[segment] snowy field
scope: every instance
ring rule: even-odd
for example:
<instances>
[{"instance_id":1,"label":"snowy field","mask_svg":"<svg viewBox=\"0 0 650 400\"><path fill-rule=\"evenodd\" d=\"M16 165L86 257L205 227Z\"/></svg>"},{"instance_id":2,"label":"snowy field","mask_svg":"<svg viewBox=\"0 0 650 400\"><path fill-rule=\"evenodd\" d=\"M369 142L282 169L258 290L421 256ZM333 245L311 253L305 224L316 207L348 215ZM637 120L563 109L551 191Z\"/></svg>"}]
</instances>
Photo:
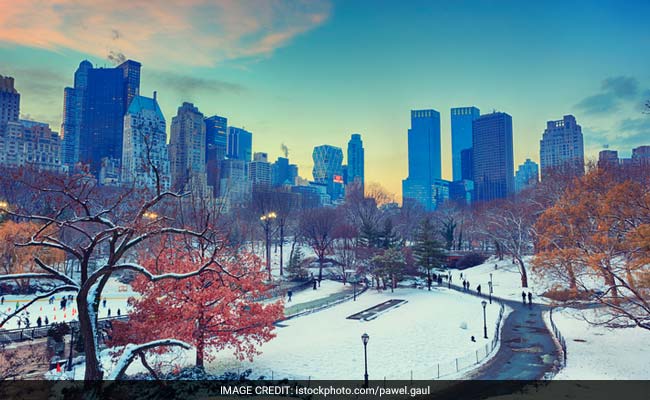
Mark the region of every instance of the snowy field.
<instances>
[{"instance_id":1,"label":"snowy field","mask_svg":"<svg viewBox=\"0 0 650 400\"><path fill-rule=\"evenodd\" d=\"M414 289L397 289L395 293L368 291L355 302L347 302L323 311L283 322L284 327L277 328L277 337L261 347L262 354L252 362L237 362L229 351L220 352L207 369L217 374L227 371L242 371L251 367L255 378L262 375L276 379L288 378L335 379L361 379L363 372L363 346L360 338L363 333L369 333L368 355L369 373L372 379L409 379L412 371L414 379L432 379L437 375L437 362L450 369L456 357L465 356L485 347L488 340L482 339L483 323L482 308L479 299L441 288L430 291ZM390 299L403 299L409 302L391 310L370 321L347 320L348 316ZM487 307L488 331L491 339L500 307L496 303ZM472 335L476 337L476 343L469 340Z\"/></svg>"},{"instance_id":2,"label":"snowy field","mask_svg":"<svg viewBox=\"0 0 650 400\"><path fill-rule=\"evenodd\" d=\"M567 308L553 311L553 319L566 340L568 358L566 367L562 369L553 379L570 380L610 380L614 379L635 380L650 380L650 331L639 328L623 328L611 329L587 323L581 316L585 315L589 320L598 320L598 310L579 310Z\"/></svg>"},{"instance_id":3,"label":"snowy field","mask_svg":"<svg viewBox=\"0 0 650 400\"><path fill-rule=\"evenodd\" d=\"M518 266L512 263L512 260L507 258L501 261L492 257L483 264L460 271L458 270L452 270L452 284L461 285L464 278L469 281L471 290L475 291L478 284L480 284L482 289L482 293L487 294L489 290L490 273L492 274L493 290L494 296L517 301L522 301L522 291L531 292L533 303L546 303L547 299L540 296L548 290L550 285L546 282L541 281L539 277L532 273L530 264L532 257L525 257L524 261L527 268L528 278L528 288L523 289L521 283L521 277ZM462 272L463 278L459 277Z\"/></svg>"},{"instance_id":4,"label":"snowy field","mask_svg":"<svg viewBox=\"0 0 650 400\"><path fill-rule=\"evenodd\" d=\"M311 287L304 290L298 291L293 293L291 302L288 301L288 297L284 296L285 303L285 307L289 307L295 305L307 303L319 299L328 297L331 295L341 292L350 286L349 285L345 286L342 282L327 280L323 280L317 290L313 290Z\"/></svg>"}]
</instances>

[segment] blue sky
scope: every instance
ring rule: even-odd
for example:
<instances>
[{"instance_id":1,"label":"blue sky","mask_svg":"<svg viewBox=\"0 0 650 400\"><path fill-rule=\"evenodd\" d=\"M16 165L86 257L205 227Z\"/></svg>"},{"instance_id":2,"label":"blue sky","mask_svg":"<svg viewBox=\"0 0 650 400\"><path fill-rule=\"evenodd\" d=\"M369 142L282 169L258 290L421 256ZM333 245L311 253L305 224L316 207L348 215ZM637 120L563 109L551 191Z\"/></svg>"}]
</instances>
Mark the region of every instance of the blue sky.
<instances>
[{"instance_id":1,"label":"blue sky","mask_svg":"<svg viewBox=\"0 0 650 400\"><path fill-rule=\"evenodd\" d=\"M22 113L60 127L63 87L72 83L72 76L79 62L86 57L97 65L112 65L107 56L124 56L143 62L141 93L146 95L156 89L168 124L182 101L192 101L207 115L227 115L231 124L245 127L254 133L254 151L267 151L272 159L281 154L280 145L285 142L303 177L311 178L311 151L313 146L326 143L345 147L351 133L361 132L366 150L366 180L377 182L398 194L406 172L406 139L410 108L434 108L442 113L443 177L451 177L449 108L476 104L482 112L503 111L513 115L516 165L528 158L538 161L539 141L546 121L573 113L584 129L586 154L593 157L606 143L625 154L635 145L650 144L650 116L642 114L642 103L650 97L650 2L570 1L555 2L487 1L398 1L270 2L204 1L200 7L191 8L179 1L148 7L142 4L130 12L116 12L110 2L93 2L80 8L41 6L28 0L17 6L7 0L0 0L0 8L10 10L0 17L0 74L15 76L22 95Z\"/></svg>"}]
</instances>

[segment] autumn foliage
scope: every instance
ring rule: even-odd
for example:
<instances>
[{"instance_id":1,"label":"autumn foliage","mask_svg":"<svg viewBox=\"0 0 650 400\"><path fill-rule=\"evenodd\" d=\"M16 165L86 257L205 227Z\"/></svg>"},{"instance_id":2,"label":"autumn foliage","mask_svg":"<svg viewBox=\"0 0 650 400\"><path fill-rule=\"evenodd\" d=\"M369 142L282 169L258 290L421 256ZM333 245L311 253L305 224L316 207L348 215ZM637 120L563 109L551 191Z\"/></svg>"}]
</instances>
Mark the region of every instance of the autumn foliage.
<instances>
[{"instance_id":1,"label":"autumn foliage","mask_svg":"<svg viewBox=\"0 0 650 400\"><path fill-rule=\"evenodd\" d=\"M247 253L231 254L224 251L219 261L227 274L208 271L189 279L179 280L172 279L154 283L145 278L137 278L132 285L134 290L143 296L138 299L129 299L134 311L127 322L114 322L112 335L112 345L138 344L157 339L173 338L192 344L196 349L196 365L203 368L204 360L212 360L218 350L231 349L237 358L250 360L259 353L258 346L274 337L274 322L283 317L283 302L262 302L268 296L267 287L263 282L265 276L258 257ZM158 273L183 273L195 270L198 263L197 254L175 249L165 249L156 257L150 257L143 263L147 268Z\"/></svg>"},{"instance_id":2,"label":"autumn foliage","mask_svg":"<svg viewBox=\"0 0 650 400\"><path fill-rule=\"evenodd\" d=\"M541 215L535 226L537 236L535 266L537 272L552 276L557 280L565 283L568 289L580 297L587 293L608 307L611 314L611 325L630 323L650 330L650 186L646 175L637 174L635 180L621 170L598 169L591 171L567 190L561 198Z\"/></svg>"}]
</instances>

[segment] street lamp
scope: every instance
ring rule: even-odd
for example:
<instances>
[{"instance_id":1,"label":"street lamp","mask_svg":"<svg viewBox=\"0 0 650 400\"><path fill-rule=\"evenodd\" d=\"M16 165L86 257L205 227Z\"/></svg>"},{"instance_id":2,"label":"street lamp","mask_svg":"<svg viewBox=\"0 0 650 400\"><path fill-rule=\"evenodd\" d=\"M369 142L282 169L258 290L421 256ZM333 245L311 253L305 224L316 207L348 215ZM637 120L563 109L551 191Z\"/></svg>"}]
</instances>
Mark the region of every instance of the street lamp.
<instances>
[{"instance_id":1,"label":"street lamp","mask_svg":"<svg viewBox=\"0 0 650 400\"><path fill-rule=\"evenodd\" d=\"M487 333L486 314L486 309L487 303L484 299L481 303L483 308L484 326L484 338L486 339L488 338Z\"/></svg>"},{"instance_id":2,"label":"street lamp","mask_svg":"<svg viewBox=\"0 0 650 400\"><path fill-rule=\"evenodd\" d=\"M490 281L489 284L489 303L492 304L492 296L493 290L492 281Z\"/></svg>"},{"instance_id":3,"label":"street lamp","mask_svg":"<svg viewBox=\"0 0 650 400\"><path fill-rule=\"evenodd\" d=\"M364 387L368 389L368 376L367 355L367 344L369 340L369 335L365 332L361 337L364 347L364 356L365 366L364 383Z\"/></svg>"},{"instance_id":4,"label":"street lamp","mask_svg":"<svg viewBox=\"0 0 650 400\"><path fill-rule=\"evenodd\" d=\"M157 213L156 213L152 211L148 211L143 214L143 217L146 219L152 220L157 218L158 217Z\"/></svg>"},{"instance_id":5,"label":"street lamp","mask_svg":"<svg viewBox=\"0 0 650 400\"><path fill-rule=\"evenodd\" d=\"M265 214L260 217L260 221L262 221L264 227L266 243L266 262L267 264L268 278L270 282L272 280L271 267L270 244L270 231L271 223L278 215L274 212L270 212Z\"/></svg>"}]
</instances>

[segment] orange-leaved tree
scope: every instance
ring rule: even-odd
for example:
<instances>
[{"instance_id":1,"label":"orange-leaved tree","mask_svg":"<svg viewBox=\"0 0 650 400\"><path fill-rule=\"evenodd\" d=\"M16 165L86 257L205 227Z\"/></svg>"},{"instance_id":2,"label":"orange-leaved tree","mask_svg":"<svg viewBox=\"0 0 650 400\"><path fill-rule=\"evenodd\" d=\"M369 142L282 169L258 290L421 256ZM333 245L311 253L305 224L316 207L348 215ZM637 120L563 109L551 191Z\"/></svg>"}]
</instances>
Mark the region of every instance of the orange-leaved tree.
<instances>
[{"instance_id":1,"label":"orange-leaved tree","mask_svg":"<svg viewBox=\"0 0 650 400\"><path fill-rule=\"evenodd\" d=\"M129 322L114 322L111 337L112 345L136 344L163 338L173 338L188 342L196 348L196 366L204 367L204 360L212 361L217 351L230 348L240 360L251 359L259 353L258 347L275 336L273 323L283 317L283 303L263 301L268 298L268 287L264 282L265 275L258 257L249 253L241 252L237 254L223 250L219 258L220 263L228 270L228 274L204 273L185 280L171 280L153 285L148 279L138 278L131 285L142 297L129 299L135 311L129 315ZM183 273L194 270L201 261L200 253L194 250L180 250L176 248L166 248L156 256L144 261L146 267L159 273Z\"/></svg>"},{"instance_id":2,"label":"orange-leaved tree","mask_svg":"<svg viewBox=\"0 0 650 400\"><path fill-rule=\"evenodd\" d=\"M536 271L547 276L552 275L557 281L566 283L571 291L577 294L581 292L589 295L607 307L610 318L605 321L609 325L633 324L650 330L650 192L650 187L647 181L629 178L630 174L621 174L622 170L597 169L591 171L579 180L551 207L544 212L536 223L536 257L534 262Z\"/></svg>"}]
</instances>

